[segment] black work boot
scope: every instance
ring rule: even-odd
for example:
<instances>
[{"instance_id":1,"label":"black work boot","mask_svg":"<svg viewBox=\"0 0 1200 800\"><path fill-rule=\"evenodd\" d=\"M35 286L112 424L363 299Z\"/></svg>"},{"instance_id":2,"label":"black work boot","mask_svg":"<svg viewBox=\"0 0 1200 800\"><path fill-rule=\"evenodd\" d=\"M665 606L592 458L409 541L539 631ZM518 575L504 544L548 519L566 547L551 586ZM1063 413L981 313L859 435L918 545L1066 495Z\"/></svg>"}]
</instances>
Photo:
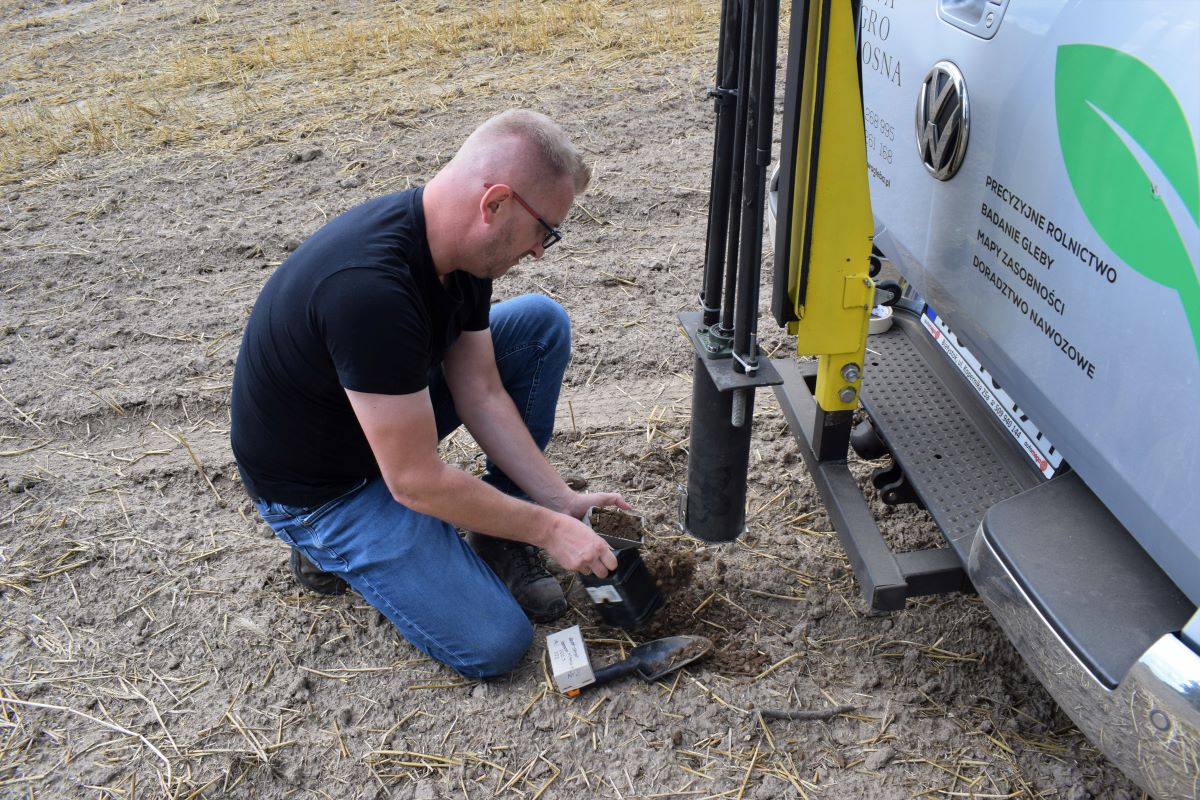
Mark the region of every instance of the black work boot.
<instances>
[{"instance_id":1,"label":"black work boot","mask_svg":"<svg viewBox=\"0 0 1200 800\"><path fill-rule=\"evenodd\" d=\"M558 619L567 611L567 603L562 588L544 564L540 550L534 546L515 541L505 540L471 532L467 534L467 540L472 548L504 583L527 615L533 622L546 623Z\"/></svg>"},{"instance_id":2,"label":"black work boot","mask_svg":"<svg viewBox=\"0 0 1200 800\"><path fill-rule=\"evenodd\" d=\"M321 570L304 556L298 549L292 548L289 563L291 571L296 581L309 590L324 595L342 595L349 589L348 585L341 577Z\"/></svg>"}]
</instances>

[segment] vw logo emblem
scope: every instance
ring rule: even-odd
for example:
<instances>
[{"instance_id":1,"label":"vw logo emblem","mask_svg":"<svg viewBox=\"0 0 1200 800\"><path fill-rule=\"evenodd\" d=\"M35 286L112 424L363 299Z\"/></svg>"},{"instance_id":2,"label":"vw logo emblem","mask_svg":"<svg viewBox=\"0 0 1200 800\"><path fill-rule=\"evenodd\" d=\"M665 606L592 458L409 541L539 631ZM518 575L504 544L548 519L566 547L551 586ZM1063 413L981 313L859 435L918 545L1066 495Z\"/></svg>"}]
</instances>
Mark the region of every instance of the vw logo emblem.
<instances>
[{"instance_id":1,"label":"vw logo emblem","mask_svg":"<svg viewBox=\"0 0 1200 800\"><path fill-rule=\"evenodd\" d=\"M969 134L969 108L965 81L958 67L949 61L941 61L934 65L925 77L920 89L915 114L916 138L919 155L925 167L934 178L945 181L954 176L959 169L965 156Z\"/></svg>"}]
</instances>

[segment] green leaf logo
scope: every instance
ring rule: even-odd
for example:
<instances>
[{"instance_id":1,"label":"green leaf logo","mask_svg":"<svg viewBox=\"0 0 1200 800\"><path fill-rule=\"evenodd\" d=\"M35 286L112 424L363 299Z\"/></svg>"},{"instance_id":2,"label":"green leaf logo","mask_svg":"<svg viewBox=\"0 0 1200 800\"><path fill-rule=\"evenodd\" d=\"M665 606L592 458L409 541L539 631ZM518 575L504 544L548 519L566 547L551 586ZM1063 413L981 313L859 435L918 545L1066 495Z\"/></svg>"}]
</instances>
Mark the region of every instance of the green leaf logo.
<instances>
[{"instance_id":1,"label":"green leaf logo","mask_svg":"<svg viewBox=\"0 0 1200 800\"><path fill-rule=\"evenodd\" d=\"M1178 292L1197 348L1200 353L1200 276L1197 271L1200 243L1200 179L1195 148L1187 120L1173 92L1151 67L1124 52L1102 46L1077 44L1058 47L1055 82L1055 102L1060 146L1072 188L1088 220L1107 245L1135 271Z\"/></svg>"}]
</instances>

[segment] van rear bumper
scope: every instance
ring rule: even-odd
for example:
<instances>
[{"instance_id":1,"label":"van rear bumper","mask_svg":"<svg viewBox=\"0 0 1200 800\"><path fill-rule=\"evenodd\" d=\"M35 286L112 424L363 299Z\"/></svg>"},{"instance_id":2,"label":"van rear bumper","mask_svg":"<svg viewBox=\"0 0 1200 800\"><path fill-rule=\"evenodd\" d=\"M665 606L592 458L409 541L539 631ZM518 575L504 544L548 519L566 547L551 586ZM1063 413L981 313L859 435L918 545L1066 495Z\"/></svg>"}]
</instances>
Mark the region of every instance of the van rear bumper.
<instances>
[{"instance_id":1,"label":"van rear bumper","mask_svg":"<svg viewBox=\"0 0 1200 800\"><path fill-rule=\"evenodd\" d=\"M1159 800L1192 800L1200 795L1200 656L1172 632L1160 635L1129 668L1114 689L1107 686L1082 662L1010 569L988 532L986 518L974 539L967 568L976 589L1032 671L1073 721L1123 772Z\"/></svg>"}]
</instances>

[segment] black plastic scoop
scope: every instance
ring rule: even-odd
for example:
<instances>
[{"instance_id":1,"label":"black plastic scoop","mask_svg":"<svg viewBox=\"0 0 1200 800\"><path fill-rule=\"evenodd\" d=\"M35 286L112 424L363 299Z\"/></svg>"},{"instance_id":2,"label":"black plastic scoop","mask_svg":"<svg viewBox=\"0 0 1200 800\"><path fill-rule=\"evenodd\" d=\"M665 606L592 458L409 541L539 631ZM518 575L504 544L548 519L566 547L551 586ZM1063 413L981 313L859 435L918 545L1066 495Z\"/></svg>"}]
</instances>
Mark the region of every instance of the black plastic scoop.
<instances>
[{"instance_id":1,"label":"black plastic scoop","mask_svg":"<svg viewBox=\"0 0 1200 800\"><path fill-rule=\"evenodd\" d=\"M595 671L595 681L588 686L599 686L624 677L636 675L647 681L653 681L706 655L712 648L712 641L703 636L680 635L658 639L644 643L633 648L625 659Z\"/></svg>"}]
</instances>

